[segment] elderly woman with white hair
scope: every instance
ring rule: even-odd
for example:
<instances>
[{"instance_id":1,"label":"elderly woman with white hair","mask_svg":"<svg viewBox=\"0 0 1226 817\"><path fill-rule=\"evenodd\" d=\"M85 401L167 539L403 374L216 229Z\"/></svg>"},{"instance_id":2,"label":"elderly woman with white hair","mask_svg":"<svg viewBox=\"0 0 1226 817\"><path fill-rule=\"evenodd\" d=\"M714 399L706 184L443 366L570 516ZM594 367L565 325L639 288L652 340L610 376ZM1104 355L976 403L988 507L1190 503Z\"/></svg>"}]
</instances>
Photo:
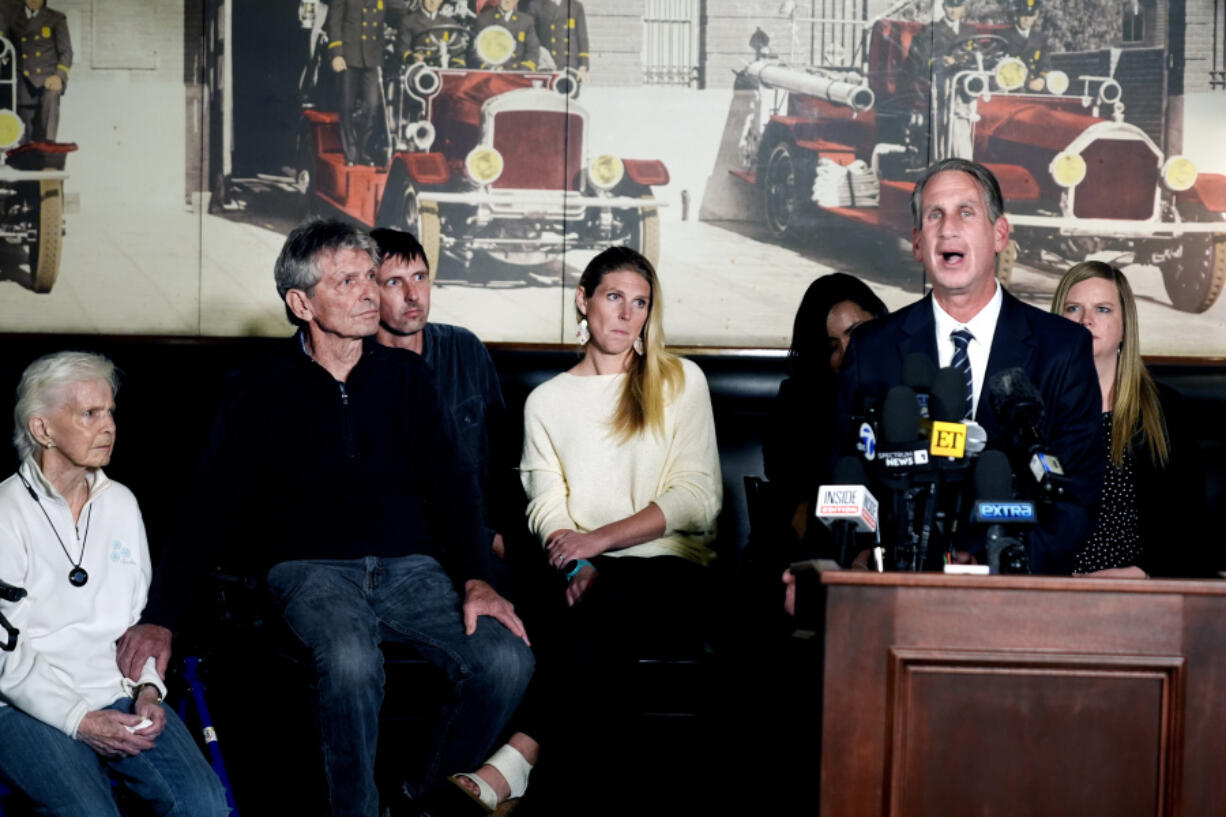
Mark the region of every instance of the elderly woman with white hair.
<instances>
[{"instance_id":1,"label":"elderly woman with white hair","mask_svg":"<svg viewBox=\"0 0 1226 817\"><path fill-rule=\"evenodd\" d=\"M91 353L63 352L41 357L24 371L16 396L14 443L22 459L18 472L0 484L0 580L28 591L22 600L0 602L0 610L20 632L13 650L0 653L0 779L29 798L40 815L118 815L107 772L160 815L227 815L224 791L180 719L161 703L166 690L151 658L138 679L124 678L116 665L116 639L138 619L145 602L152 570L141 513L132 492L103 474L115 443L114 399L117 373L109 360Z\"/></svg>"}]
</instances>

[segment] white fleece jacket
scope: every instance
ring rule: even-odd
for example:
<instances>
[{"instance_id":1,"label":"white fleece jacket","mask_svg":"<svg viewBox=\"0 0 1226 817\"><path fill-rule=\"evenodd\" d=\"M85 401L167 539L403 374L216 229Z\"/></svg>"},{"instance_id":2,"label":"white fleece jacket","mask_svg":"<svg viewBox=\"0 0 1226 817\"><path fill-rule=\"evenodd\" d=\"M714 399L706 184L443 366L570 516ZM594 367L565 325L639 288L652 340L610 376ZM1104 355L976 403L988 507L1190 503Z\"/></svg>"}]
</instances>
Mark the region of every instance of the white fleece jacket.
<instances>
[{"instance_id":1,"label":"white fleece jacket","mask_svg":"<svg viewBox=\"0 0 1226 817\"><path fill-rule=\"evenodd\" d=\"M136 498L125 486L109 480L100 469L89 474L90 495L75 525L67 502L55 491L32 459L26 459L18 470L39 497L37 503L17 474L0 483L0 580L27 590L27 596L18 602L0 601L0 610L20 632L15 651L0 653L0 705L11 705L75 738L79 723L86 713L107 706L126 693L116 661L116 640L131 625L138 621L152 575L145 530ZM90 575L84 587L74 587L68 579L72 566L40 508L40 503L75 562L86 539L82 566ZM137 683L153 683L164 693L164 688L150 657Z\"/></svg>"}]
</instances>

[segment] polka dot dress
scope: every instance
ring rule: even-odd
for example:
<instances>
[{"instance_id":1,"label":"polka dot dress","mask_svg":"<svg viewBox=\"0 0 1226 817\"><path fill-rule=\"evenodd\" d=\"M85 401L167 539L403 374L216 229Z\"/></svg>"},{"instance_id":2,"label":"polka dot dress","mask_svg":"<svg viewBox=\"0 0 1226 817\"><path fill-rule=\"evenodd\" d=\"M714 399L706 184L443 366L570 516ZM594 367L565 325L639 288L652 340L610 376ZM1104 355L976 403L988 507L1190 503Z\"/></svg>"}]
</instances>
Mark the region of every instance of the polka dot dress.
<instances>
[{"instance_id":1,"label":"polka dot dress","mask_svg":"<svg viewBox=\"0 0 1226 817\"><path fill-rule=\"evenodd\" d=\"M1099 516L1094 530L1085 546L1075 556L1075 572L1083 573L1138 564L1141 556L1141 541L1137 501L1134 459L1131 447L1125 449L1122 467L1116 468L1110 460L1112 429L1112 412L1104 412L1102 418L1107 455Z\"/></svg>"}]
</instances>

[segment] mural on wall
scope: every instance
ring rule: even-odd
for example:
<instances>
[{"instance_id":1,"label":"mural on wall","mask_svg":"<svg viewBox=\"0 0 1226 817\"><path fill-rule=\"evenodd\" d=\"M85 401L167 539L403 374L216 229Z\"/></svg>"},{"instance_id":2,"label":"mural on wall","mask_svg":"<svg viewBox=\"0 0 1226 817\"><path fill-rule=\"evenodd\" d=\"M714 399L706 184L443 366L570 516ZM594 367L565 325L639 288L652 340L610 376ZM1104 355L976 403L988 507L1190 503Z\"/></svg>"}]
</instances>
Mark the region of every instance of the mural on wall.
<instances>
[{"instance_id":1,"label":"mural on wall","mask_svg":"<svg viewBox=\"0 0 1226 817\"><path fill-rule=\"evenodd\" d=\"M1226 121L1221 89L1183 81L1212 56L1187 21L1211 18L1213 0L949 1L817 0L724 4L711 0L470 0L274 0L250 5L218 0L113 0L61 0L74 24L93 31L79 83L109 91L141 81L181 96L181 109L126 107L127 137L93 145L81 135L107 132L98 105L65 112L65 132L85 146L72 160L81 177L79 214L69 212L60 283L41 295L25 255L11 273L0 254L0 324L9 330L195 334L286 334L289 330L271 283L272 261L290 228L312 214L411 230L421 238L437 278L431 318L466 325L488 340L566 342L574 332L573 292L580 270L597 249L618 242L638 247L661 268L668 340L691 346L785 346L799 298L812 278L835 269L860 275L895 309L923 294L924 278L910 251L912 181L932 157L961 156L991 165L1003 185L1014 239L999 261L1000 276L1019 296L1045 308L1061 271L1089 256L1123 265L1140 297L1144 348L1151 354L1226 355L1226 309L1217 299L1226 276L1226 161L1212 140ZM184 43L181 64L155 49L151 64L129 65L101 50L99 30L122 30L125 3L136 20L156 15L160 43Z\"/></svg>"}]
</instances>

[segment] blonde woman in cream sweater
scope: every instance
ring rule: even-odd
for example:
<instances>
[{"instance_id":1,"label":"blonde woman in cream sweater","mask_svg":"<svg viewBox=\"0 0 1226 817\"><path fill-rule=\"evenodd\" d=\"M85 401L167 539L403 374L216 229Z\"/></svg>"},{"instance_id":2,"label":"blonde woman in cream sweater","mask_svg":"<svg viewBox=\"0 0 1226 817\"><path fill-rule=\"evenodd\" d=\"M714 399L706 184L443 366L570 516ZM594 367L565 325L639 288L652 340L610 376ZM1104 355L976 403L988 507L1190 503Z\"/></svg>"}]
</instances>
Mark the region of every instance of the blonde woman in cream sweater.
<instances>
[{"instance_id":1,"label":"blonde woman in cream sweater","mask_svg":"<svg viewBox=\"0 0 1226 817\"><path fill-rule=\"evenodd\" d=\"M555 790L541 794L574 804L629 781L615 777L604 784L592 775L621 765L598 760L609 730L618 728L618 704L628 697L626 669L639 657L698 643L705 614L705 567L715 558L711 546L722 499L722 484L712 410L706 380L698 367L665 351L659 280L650 262L632 249L615 246L597 255L581 275L576 300L583 357L574 367L536 388L525 403L525 441L520 473L529 499L528 522L555 573L556 605L539 617L533 636L538 671L512 724L520 729L476 773L457 775L452 781L489 811L505 814L526 788L528 774L544 746L558 771L553 788L577 787L573 792Z\"/></svg>"}]
</instances>

